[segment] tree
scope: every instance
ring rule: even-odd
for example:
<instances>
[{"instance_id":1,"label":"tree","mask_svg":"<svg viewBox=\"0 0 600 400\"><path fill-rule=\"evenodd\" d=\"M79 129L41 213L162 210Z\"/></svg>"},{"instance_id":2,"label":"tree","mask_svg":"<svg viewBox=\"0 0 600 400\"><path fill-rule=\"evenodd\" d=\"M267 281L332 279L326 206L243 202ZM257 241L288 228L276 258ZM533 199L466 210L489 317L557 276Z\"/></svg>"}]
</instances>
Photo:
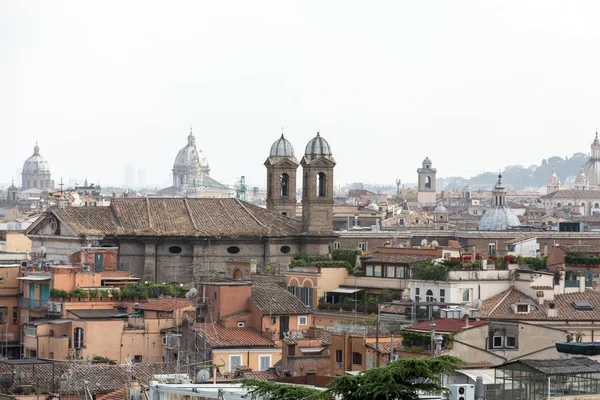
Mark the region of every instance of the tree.
<instances>
[{"instance_id":1,"label":"tree","mask_svg":"<svg viewBox=\"0 0 600 400\"><path fill-rule=\"evenodd\" d=\"M440 356L433 358L412 358L393 361L382 367L367 370L355 376L345 376L337 377L330 383L325 391L306 387L254 380L246 380L242 382L242 387L246 388L250 394L264 397L269 400L331 400L335 399L346 400L418 400L420 392L430 394L438 394L448 391L442 386L441 376L450 374L456 369L462 367L466 364L456 357L448 356Z\"/></svg>"},{"instance_id":2,"label":"tree","mask_svg":"<svg viewBox=\"0 0 600 400\"><path fill-rule=\"evenodd\" d=\"M585 333L581 331L578 331L573 333L573 337L575 338L576 342L582 342L583 338L587 335Z\"/></svg>"},{"instance_id":3,"label":"tree","mask_svg":"<svg viewBox=\"0 0 600 400\"><path fill-rule=\"evenodd\" d=\"M415 358L403 359L391 362L384 367L367 370L355 376L344 376L334 379L328 386L330 392L344 400L389 400L393 399L404 400L419 400L419 392L430 394L437 394L448 391L442 386L441 376L450 374L456 369L466 365L460 359L450 356L440 356L433 358Z\"/></svg>"}]
</instances>

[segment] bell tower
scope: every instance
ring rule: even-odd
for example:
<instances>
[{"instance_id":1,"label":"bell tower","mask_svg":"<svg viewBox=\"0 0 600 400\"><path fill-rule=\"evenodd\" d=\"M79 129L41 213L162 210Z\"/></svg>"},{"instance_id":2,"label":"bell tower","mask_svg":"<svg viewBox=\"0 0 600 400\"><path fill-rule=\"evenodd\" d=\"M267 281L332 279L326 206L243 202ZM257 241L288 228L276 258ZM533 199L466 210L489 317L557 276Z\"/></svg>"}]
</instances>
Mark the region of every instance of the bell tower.
<instances>
[{"instance_id":1,"label":"bell tower","mask_svg":"<svg viewBox=\"0 0 600 400\"><path fill-rule=\"evenodd\" d=\"M418 187L417 200L419 206L434 206L436 203L436 176L437 170L432 167L432 162L427 156L422 163L422 167L417 170L418 176Z\"/></svg>"},{"instance_id":2,"label":"bell tower","mask_svg":"<svg viewBox=\"0 0 600 400\"><path fill-rule=\"evenodd\" d=\"M280 138L272 144L269 156L264 164L267 169L267 196L266 201L268 210L275 211L291 218L296 217L296 204L297 200L296 189L296 174L299 164L295 156L293 147L289 141L282 134Z\"/></svg>"},{"instance_id":3,"label":"bell tower","mask_svg":"<svg viewBox=\"0 0 600 400\"><path fill-rule=\"evenodd\" d=\"M302 220L304 232L333 232L333 206L334 200L333 171L336 163L332 155L331 148L326 140L317 133L316 137L310 140L306 147L305 154L301 161L303 177L302 206Z\"/></svg>"}]
</instances>

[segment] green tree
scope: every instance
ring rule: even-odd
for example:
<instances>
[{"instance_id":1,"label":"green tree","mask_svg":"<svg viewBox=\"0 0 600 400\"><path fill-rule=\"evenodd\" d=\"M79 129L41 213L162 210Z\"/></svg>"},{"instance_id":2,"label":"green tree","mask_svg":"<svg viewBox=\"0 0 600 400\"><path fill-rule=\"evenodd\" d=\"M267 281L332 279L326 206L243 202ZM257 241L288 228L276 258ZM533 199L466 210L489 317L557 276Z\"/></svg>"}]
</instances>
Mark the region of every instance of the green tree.
<instances>
[{"instance_id":1,"label":"green tree","mask_svg":"<svg viewBox=\"0 0 600 400\"><path fill-rule=\"evenodd\" d=\"M285 384L269 381L264 381L252 379L247 379L242 382L242 387L248 390L251 395L260 396L268 400L334 400L334 396L327 391L302 386Z\"/></svg>"}]
</instances>

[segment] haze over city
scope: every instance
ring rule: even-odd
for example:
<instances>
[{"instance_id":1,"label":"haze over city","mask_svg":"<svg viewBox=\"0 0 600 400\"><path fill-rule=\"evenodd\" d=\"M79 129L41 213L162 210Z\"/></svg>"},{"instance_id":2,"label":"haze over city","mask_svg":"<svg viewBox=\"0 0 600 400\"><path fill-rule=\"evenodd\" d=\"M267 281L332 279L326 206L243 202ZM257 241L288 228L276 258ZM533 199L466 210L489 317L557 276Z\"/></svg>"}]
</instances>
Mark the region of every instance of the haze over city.
<instances>
[{"instance_id":1,"label":"haze over city","mask_svg":"<svg viewBox=\"0 0 600 400\"><path fill-rule=\"evenodd\" d=\"M442 177L460 175L467 177L513 164L531 165L551 156L587 152L600 118L600 42L599 3L591 1L564 2L360 2L354 1L306 2L179 2L167 5L159 2L4 2L0 3L0 129L4 151L0 171L0 182L9 182L33 150L36 140L56 179L82 176L106 184L122 184L124 163L146 171L147 183L159 186L169 182L175 154L185 145L190 125L216 179L230 185L242 175L252 184L265 185L264 162L272 143L281 135L281 126L299 156L318 130L330 143L337 163L335 185L355 181L391 183L398 177L407 182L416 182L416 170L427 155Z\"/></svg>"}]
</instances>

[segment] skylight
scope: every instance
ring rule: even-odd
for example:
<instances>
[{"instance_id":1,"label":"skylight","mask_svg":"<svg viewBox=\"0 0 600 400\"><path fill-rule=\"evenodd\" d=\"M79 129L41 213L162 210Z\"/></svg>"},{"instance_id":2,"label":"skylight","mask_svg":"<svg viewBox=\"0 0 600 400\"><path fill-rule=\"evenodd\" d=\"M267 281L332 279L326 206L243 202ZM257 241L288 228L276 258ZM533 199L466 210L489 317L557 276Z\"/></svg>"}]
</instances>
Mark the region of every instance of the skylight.
<instances>
[{"instance_id":1,"label":"skylight","mask_svg":"<svg viewBox=\"0 0 600 400\"><path fill-rule=\"evenodd\" d=\"M574 301L572 302L572 306L577 310L593 310L593 306L590 304L588 300L580 300L578 301Z\"/></svg>"}]
</instances>

